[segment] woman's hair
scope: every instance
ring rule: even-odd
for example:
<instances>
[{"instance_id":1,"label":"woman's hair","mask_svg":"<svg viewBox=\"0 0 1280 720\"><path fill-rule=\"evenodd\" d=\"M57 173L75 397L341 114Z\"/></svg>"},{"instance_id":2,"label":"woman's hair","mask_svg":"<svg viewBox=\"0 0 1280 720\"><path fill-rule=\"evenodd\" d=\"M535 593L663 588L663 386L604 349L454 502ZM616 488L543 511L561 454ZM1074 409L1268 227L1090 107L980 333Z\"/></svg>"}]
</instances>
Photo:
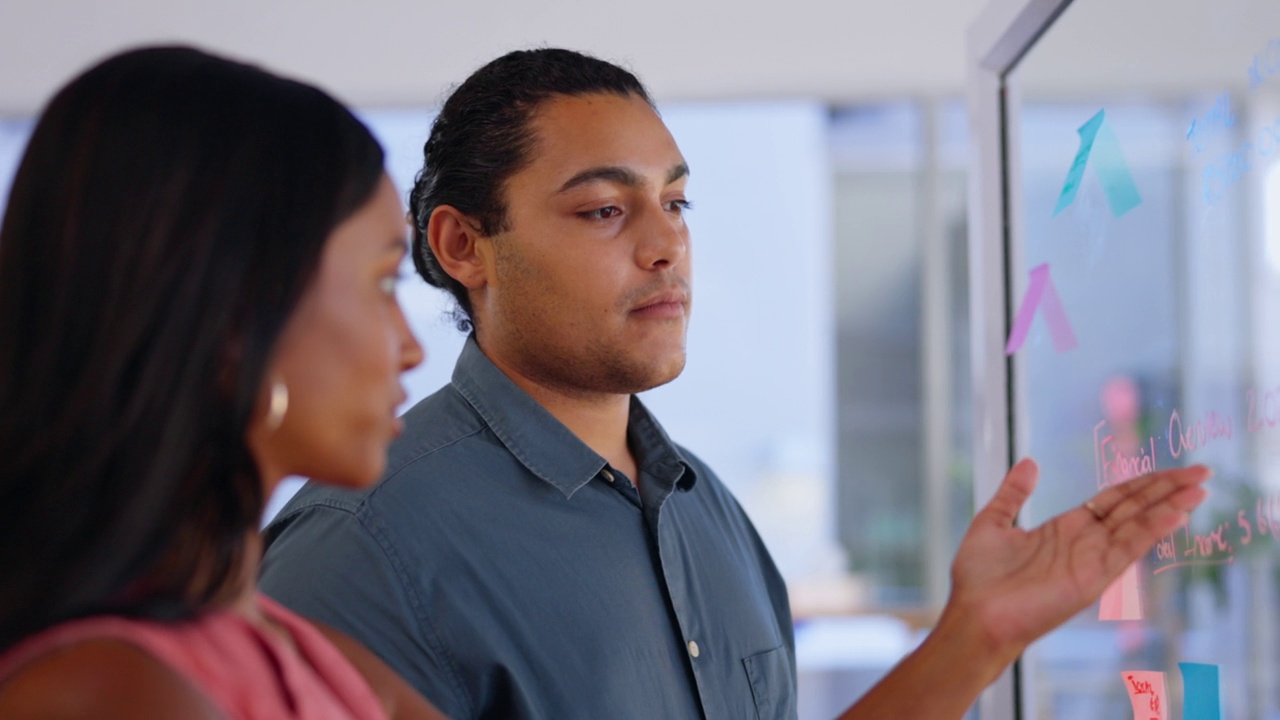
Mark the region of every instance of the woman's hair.
<instances>
[{"instance_id":1,"label":"woman's hair","mask_svg":"<svg viewBox=\"0 0 1280 720\"><path fill-rule=\"evenodd\" d=\"M532 161L535 139L531 121L536 110L549 99L599 94L637 97L653 105L643 85L631 72L611 63L574 51L554 47L510 52L479 68L451 93L435 120L423 149L424 161L409 198L409 208L414 220L413 257L417 271L429 284L447 290L457 303L453 318L459 330L468 331L473 327L472 308L467 289L444 271L427 242L426 231L432 213L441 205L450 205L479 223L479 231L490 236L509 228L503 187L508 179Z\"/></svg>"},{"instance_id":2,"label":"woman's hair","mask_svg":"<svg viewBox=\"0 0 1280 720\"><path fill-rule=\"evenodd\" d=\"M114 612L161 619L188 617L237 589L248 538L260 519L264 490L246 439L276 340L318 268L330 231L371 197L383 171L383 152L368 130L337 101L313 87L185 47L134 50L110 58L75 79L52 99L36 126L14 180L0 235L0 647L61 620L93 613Z\"/></svg>"}]
</instances>

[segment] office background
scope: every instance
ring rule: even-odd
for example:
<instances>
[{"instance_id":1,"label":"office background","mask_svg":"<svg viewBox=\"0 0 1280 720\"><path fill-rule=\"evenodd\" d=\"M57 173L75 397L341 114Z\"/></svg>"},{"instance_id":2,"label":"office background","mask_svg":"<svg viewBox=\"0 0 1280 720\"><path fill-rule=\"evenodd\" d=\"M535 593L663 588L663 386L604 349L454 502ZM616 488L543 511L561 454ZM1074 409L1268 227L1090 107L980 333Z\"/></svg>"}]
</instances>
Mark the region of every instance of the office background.
<instances>
[{"instance_id":1,"label":"office background","mask_svg":"<svg viewBox=\"0 0 1280 720\"><path fill-rule=\"evenodd\" d=\"M797 618L802 718L827 717L848 703L917 642L944 601L950 556L972 510L966 249L965 29L983 4L977 0L832 3L806 0L779 6L710 0L619 5L567 1L436 3L384 0L360 3L5 0L0 11L0 186L2 197L35 115L53 90L89 63L113 51L141 43L188 42L318 83L357 108L387 148L389 169L402 190L411 182L436 104L475 67L507 50L549 44L581 49L629 66L646 82L690 164L696 300L685 375L645 397L674 436L704 457L735 491L759 527L790 583ZM429 359L406 380L414 400L446 383L463 338L445 319L446 298L413 277L401 295Z\"/></svg>"}]
</instances>

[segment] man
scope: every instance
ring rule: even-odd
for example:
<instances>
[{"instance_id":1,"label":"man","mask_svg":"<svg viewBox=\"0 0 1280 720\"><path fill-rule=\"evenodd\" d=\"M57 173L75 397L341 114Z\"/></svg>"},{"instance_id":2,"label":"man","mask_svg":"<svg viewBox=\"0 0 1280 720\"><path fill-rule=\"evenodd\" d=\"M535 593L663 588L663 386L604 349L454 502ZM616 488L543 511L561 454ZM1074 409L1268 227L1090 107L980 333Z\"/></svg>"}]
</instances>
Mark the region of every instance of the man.
<instances>
[{"instance_id":1,"label":"man","mask_svg":"<svg viewBox=\"0 0 1280 720\"><path fill-rule=\"evenodd\" d=\"M405 414L405 434L392 446L385 478L375 490L355 496L307 486L270 526L262 588L289 606L360 639L454 718L785 718L796 716L794 645L785 587L751 523L709 467L670 440L634 394L674 379L684 366L686 329L691 305L689 235L683 217L688 167L640 83L623 69L567 50L513 52L476 71L445 103L424 149L424 167L411 196L417 269L429 282L454 294L461 327L473 330L449 385ZM1024 645L1094 600L1105 584L1200 501L1202 470L1167 473L1110 490L1032 534L1013 528L1014 517L1034 482L1035 466L1022 462L974 522L955 567L953 597L930 639L846 716L850 717L958 717Z\"/></svg>"}]
</instances>

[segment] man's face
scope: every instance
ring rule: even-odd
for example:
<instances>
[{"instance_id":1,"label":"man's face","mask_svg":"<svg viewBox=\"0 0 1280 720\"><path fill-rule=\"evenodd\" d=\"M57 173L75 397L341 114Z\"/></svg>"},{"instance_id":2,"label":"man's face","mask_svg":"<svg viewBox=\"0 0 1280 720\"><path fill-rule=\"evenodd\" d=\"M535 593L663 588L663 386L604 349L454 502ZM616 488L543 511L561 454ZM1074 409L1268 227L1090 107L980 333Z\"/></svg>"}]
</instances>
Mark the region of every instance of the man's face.
<instances>
[{"instance_id":1,"label":"man's face","mask_svg":"<svg viewBox=\"0 0 1280 720\"><path fill-rule=\"evenodd\" d=\"M688 169L671 135L653 109L639 97L596 94L579 97L558 97L542 103L531 120L536 139L530 163L506 182L507 230L492 237L493 275L476 298L478 340L489 356L537 383L571 394L634 393L671 381L684 369L686 332L691 304L689 234L683 217Z\"/></svg>"}]
</instances>

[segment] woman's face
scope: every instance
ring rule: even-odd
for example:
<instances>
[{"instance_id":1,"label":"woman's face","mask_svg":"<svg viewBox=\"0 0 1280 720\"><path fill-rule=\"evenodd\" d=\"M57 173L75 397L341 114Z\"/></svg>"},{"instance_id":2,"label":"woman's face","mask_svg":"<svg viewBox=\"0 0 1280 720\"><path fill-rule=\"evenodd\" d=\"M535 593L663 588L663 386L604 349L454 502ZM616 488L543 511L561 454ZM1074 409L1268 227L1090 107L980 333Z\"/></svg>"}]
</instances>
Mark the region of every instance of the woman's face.
<instances>
[{"instance_id":1,"label":"woman's face","mask_svg":"<svg viewBox=\"0 0 1280 720\"><path fill-rule=\"evenodd\" d=\"M402 427L394 412L406 397L399 380L401 374L423 362L424 352L408 327L394 291L406 249L404 212L392 182L384 175L371 199L335 229L326 242L317 276L290 318L280 338L261 391L260 408L249 430L249 442L269 490L285 475L300 475L335 484L358 487L373 483L384 469L386 448ZM287 410L277 427L267 427L272 384L282 382L288 390Z\"/></svg>"}]
</instances>

